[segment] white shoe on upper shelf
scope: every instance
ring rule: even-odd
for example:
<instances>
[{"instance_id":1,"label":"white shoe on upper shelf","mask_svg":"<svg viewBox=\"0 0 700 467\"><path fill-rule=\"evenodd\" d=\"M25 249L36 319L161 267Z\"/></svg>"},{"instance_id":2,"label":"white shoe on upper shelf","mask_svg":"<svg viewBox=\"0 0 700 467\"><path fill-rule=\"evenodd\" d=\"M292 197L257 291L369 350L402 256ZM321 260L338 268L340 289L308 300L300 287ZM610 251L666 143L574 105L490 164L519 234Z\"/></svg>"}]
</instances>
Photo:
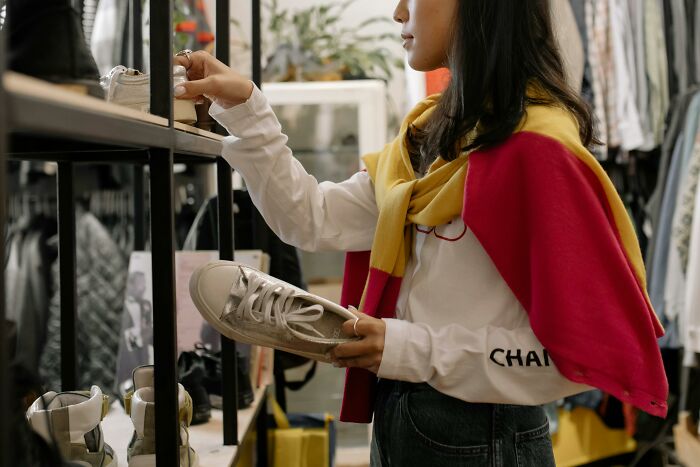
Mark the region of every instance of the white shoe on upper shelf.
<instances>
[{"instance_id":1,"label":"white shoe on upper shelf","mask_svg":"<svg viewBox=\"0 0 700 467\"><path fill-rule=\"evenodd\" d=\"M120 65L111 70L108 74L101 78L101 85L104 90L107 101L115 103L126 107L145 112L150 112L150 75L131 68ZM197 121L195 105L192 100L173 99L174 120L179 122L191 125ZM174 86L187 80L186 69L182 66L176 64L173 68L173 76Z\"/></svg>"}]
</instances>

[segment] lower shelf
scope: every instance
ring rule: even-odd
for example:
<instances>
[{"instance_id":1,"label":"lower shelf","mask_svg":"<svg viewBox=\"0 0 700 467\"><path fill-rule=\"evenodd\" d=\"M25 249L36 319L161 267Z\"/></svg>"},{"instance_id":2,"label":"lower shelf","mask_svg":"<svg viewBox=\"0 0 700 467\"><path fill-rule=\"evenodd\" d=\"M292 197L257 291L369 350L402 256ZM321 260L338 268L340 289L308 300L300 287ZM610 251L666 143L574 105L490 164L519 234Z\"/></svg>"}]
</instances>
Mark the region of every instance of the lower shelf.
<instances>
[{"instance_id":1,"label":"lower shelf","mask_svg":"<svg viewBox=\"0 0 700 467\"><path fill-rule=\"evenodd\" d=\"M223 446L223 415L222 411L213 409L210 421L205 424L189 427L191 445L198 454L201 467L217 466L232 466L237 462L239 454L237 446ZM115 402L102 424L105 440L115 451L119 460L118 467L128 467L126 451L133 432L133 426L129 417L118 402ZM249 407L238 412L238 440L244 440L254 427L257 415L264 397L266 396L266 386L256 390L253 404Z\"/></svg>"}]
</instances>

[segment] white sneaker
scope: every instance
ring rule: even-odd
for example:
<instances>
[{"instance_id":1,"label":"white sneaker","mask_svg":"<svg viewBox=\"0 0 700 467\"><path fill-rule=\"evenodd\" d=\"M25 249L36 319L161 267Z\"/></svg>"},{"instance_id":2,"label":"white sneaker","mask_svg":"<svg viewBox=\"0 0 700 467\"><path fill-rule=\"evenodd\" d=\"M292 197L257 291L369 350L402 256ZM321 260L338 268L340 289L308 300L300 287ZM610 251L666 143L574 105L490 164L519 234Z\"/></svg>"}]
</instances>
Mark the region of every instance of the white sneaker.
<instances>
[{"instance_id":1,"label":"white sneaker","mask_svg":"<svg viewBox=\"0 0 700 467\"><path fill-rule=\"evenodd\" d=\"M105 91L106 99L110 102L144 112L150 112L150 75L142 73L140 71L120 65L111 70L107 75L101 78L101 85ZM197 121L195 106L193 101L187 100L173 99L174 120L179 122L192 125ZM188 80L184 66L177 65L173 67L174 86Z\"/></svg>"},{"instance_id":2,"label":"white sneaker","mask_svg":"<svg viewBox=\"0 0 700 467\"><path fill-rule=\"evenodd\" d=\"M199 268L193 274L190 281L190 293L194 303L204 318L219 332L229 338L239 342L270 347L328 363L327 352L337 345L356 339L343 333L342 326L345 321L355 319L355 315L346 309L321 297L314 295L255 269L240 263L225 261L215 261Z\"/></svg>"},{"instance_id":3,"label":"white sneaker","mask_svg":"<svg viewBox=\"0 0 700 467\"><path fill-rule=\"evenodd\" d=\"M149 365L136 368L133 373L134 391L125 397L125 409L130 416L134 427L134 433L127 452L128 467L156 467L155 434L156 430L155 419L155 393L153 379L153 366ZM192 418L192 399L182 385L178 383L178 396L180 431L179 451L180 457L180 467L199 467L198 455L189 444L189 436L188 427Z\"/></svg>"},{"instance_id":4,"label":"white sneaker","mask_svg":"<svg viewBox=\"0 0 700 467\"><path fill-rule=\"evenodd\" d=\"M109 409L108 396L104 395L98 386L92 386L91 392L65 392L61 393L49 392L39 398L31 405L26 414L27 419L32 429L48 443L56 446L64 459L88 467L117 467L118 463L117 458L112 448L104 442L102 430L100 424Z\"/></svg>"}]
</instances>

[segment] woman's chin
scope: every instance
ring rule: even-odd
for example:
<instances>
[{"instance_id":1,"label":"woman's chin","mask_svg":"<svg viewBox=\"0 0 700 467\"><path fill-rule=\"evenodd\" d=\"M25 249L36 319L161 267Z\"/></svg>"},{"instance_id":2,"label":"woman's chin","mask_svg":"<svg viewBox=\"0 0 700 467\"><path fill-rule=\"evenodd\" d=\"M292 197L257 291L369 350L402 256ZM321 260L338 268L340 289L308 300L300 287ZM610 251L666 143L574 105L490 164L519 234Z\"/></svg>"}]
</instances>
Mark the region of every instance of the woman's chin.
<instances>
[{"instance_id":1,"label":"woman's chin","mask_svg":"<svg viewBox=\"0 0 700 467\"><path fill-rule=\"evenodd\" d=\"M437 64L431 60L427 60L420 56L410 51L408 53L407 62L411 69L421 72L430 72L444 67L444 64L439 63Z\"/></svg>"}]
</instances>

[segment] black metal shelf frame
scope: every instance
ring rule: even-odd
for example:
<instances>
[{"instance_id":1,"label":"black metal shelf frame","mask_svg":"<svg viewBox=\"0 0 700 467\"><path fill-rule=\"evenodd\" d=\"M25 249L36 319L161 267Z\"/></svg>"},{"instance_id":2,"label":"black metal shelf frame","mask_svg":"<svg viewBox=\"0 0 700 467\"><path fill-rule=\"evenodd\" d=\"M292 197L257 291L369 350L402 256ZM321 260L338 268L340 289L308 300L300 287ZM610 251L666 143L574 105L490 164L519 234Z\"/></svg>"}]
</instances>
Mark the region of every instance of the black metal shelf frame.
<instances>
[{"instance_id":1,"label":"black metal shelf frame","mask_svg":"<svg viewBox=\"0 0 700 467\"><path fill-rule=\"evenodd\" d=\"M173 118L172 53L172 26L173 0L149 0L150 10L151 112L168 120L168 127L118 116L93 112L55 102L47 102L35 97L8 92L0 84L0 228L5 229L6 183L6 164L9 159L55 161L59 163L58 177L59 247L61 301L61 370L63 390L78 389L76 330L77 313L74 166L80 163L117 163L134 165L135 247L141 250L145 245L145 198L146 182L150 192L152 261L158 273L153 276L154 338L156 412L156 463L158 467L179 466L177 384L177 330L176 325L173 166L176 158L205 163L216 163L219 200L219 242L221 259L234 259L232 168L221 156L221 142L174 128ZM227 445L238 444L235 342L222 339L224 425L223 442ZM216 56L226 64L229 60L229 0L216 0ZM133 36L132 66L142 68L141 32L141 0L130 0L130 31ZM0 274L0 381L9 382L7 343L5 328L4 274ZM253 0L253 79L260 87L260 0ZM0 466L11 465L10 417L0 417ZM12 389L9 384L0 384L0 413L13 413L8 406ZM266 466L265 433L258 433L258 465ZM0 77L5 68L4 32L0 32ZM266 430L266 410L264 405L258 417L258 430ZM147 163L151 172L148 181L143 169ZM4 242L0 241L0 258L4 257Z\"/></svg>"}]
</instances>

